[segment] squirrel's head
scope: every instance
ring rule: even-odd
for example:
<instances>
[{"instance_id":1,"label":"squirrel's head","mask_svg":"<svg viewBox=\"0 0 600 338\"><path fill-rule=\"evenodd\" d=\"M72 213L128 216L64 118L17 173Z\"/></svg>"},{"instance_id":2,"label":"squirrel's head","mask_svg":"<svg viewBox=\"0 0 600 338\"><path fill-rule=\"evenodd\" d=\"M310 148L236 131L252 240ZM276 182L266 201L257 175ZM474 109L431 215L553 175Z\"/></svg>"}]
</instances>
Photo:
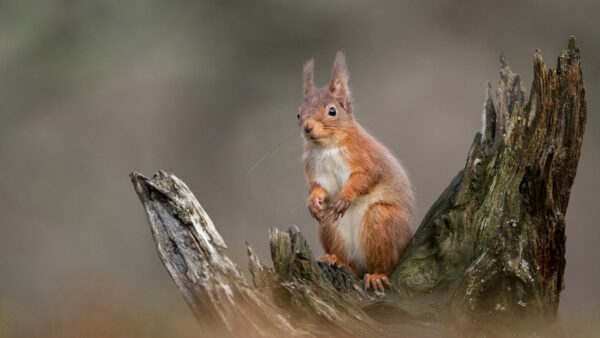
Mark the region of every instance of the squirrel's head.
<instances>
[{"instance_id":1,"label":"squirrel's head","mask_svg":"<svg viewBox=\"0 0 600 338\"><path fill-rule=\"evenodd\" d=\"M297 115L302 134L307 142L321 145L334 144L346 135L348 126L353 122L350 93L348 82L349 77L344 56L342 52L338 52L333 66L330 85L320 88L315 88L313 80L314 67L314 63L312 59L305 64L303 72L304 76L304 100Z\"/></svg>"}]
</instances>

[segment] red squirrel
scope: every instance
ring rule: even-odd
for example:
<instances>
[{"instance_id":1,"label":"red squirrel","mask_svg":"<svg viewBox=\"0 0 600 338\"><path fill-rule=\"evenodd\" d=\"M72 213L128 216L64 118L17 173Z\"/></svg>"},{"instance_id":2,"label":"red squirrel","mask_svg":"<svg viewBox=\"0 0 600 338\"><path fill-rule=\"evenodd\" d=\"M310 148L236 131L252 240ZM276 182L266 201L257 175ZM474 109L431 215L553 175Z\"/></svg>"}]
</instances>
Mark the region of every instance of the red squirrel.
<instances>
[{"instance_id":1,"label":"red squirrel","mask_svg":"<svg viewBox=\"0 0 600 338\"><path fill-rule=\"evenodd\" d=\"M384 290L384 285L391 287L388 277L393 271L400 257L414 233L412 222L414 198L411 186L405 170L391 152L364 130L354 116L348 83L349 77L343 52L338 52L333 66L330 85L318 89L313 84L314 63L311 58L304 66L304 99L297 115L304 141L303 163L311 194L307 201L309 213L319 222L319 238L326 254L317 260L338 267L345 266L359 278L364 277L365 289Z\"/></svg>"}]
</instances>

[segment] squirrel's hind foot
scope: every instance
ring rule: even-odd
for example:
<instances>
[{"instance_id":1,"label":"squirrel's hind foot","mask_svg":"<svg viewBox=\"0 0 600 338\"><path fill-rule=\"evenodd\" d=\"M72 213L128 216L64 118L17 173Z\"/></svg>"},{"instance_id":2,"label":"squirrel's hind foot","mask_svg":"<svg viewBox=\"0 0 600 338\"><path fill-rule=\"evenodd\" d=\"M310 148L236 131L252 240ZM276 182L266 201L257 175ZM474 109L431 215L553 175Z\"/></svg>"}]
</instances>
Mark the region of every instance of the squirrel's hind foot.
<instances>
[{"instance_id":1,"label":"squirrel's hind foot","mask_svg":"<svg viewBox=\"0 0 600 338\"><path fill-rule=\"evenodd\" d=\"M317 259L318 262L321 262L337 268L345 267L345 263L334 254L325 254Z\"/></svg>"},{"instance_id":2,"label":"squirrel's hind foot","mask_svg":"<svg viewBox=\"0 0 600 338\"><path fill-rule=\"evenodd\" d=\"M369 289L369 287L373 287L374 291L379 291L384 292L384 285L389 286L387 287L391 288L391 284L390 284L388 276L385 274L372 274L366 273L364 276L365 287L365 291Z\"/></svg>"}]
</instances>

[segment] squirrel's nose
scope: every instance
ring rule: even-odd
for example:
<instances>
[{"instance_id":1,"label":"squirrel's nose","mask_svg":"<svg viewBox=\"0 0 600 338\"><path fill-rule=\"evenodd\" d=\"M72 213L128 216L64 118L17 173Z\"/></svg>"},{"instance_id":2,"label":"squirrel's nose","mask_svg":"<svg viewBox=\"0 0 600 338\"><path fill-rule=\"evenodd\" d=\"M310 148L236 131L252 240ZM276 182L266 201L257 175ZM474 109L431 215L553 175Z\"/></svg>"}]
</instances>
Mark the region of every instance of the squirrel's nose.
<instances>
[{"instance_id":1,"label":"squirrel's nose","mask_svg":"<svg viewBox=\"0 0 600 338\"><path fill-rule=\"evenodd\" d=\"M314 126L307 124L305 126L304 124L304 129L306 133L311 133L314 128Z\"/></svg>"}]
</instances>

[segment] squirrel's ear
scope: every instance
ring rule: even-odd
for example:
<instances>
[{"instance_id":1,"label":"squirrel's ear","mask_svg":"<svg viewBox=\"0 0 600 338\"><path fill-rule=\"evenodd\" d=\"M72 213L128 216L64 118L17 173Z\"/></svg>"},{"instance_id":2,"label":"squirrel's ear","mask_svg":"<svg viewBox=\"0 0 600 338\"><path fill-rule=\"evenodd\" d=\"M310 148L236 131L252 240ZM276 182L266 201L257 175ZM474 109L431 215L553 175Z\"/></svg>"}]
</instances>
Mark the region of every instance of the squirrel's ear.
<instances>
[{"instance_id":1,"label":"squirrel's ear","mask_svg":"<svg viewBox=\"0 0 600 338\"><path fill-rule=\"evenodd\" d=\"M344 109L348 110L350 103L350 91L348 85L349 76L344 55L340 50L336 56L333 67L331 81L330 90L343 107Z\"/></svg>"},{"instance_id":2,"label":"squirrel's ear","mask_svg":"<svg viewBox=\"0 0 600 338\"><path fill-rule=\"evenodd\" d=\"M314 62L313 59L311 59L305 63L303 68L304 88L304 96L307 96L312 90L314 86L313 83L314 66Z\"/></svg>"}]
</instances>

